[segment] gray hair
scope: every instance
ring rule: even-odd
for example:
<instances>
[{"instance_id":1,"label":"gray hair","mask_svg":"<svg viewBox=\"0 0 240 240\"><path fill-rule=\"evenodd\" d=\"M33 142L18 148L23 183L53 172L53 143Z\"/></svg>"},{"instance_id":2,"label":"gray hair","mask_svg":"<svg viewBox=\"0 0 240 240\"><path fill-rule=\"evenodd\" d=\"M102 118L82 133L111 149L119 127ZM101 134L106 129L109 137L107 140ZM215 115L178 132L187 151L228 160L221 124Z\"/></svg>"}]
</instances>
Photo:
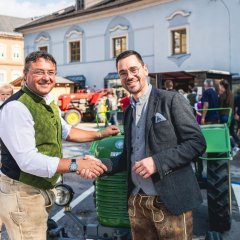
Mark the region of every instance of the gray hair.
<instances>
[{"instance_id":1,"label":"gray hair","mask_svg":"<svg viewBox=\"0 0 240 240\"><path fill-rule=\"evenodd\" d=\"M204 83L208 88L209 86L209 88L214 86L213 81L212 79L205 79Z\"/></svg>"}]
</instances>

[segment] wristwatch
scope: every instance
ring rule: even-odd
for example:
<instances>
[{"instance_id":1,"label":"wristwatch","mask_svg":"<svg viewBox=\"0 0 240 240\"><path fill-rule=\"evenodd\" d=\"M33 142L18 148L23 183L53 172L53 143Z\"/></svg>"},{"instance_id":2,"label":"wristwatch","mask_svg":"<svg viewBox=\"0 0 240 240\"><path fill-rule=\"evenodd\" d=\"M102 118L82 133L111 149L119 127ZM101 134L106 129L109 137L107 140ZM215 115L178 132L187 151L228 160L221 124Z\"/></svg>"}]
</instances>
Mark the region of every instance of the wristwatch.
<instances>
[{"instance_id":1,"label":"wristwatch","mask_svg":"<svg viewBox=\"0 0 240 240\"><path fill-rule=\"evenodd\" d=\"M78 167L77 162L76 164L76 159L71 159L71 164L70 162L69 168L70 172L76 172Z\"/></svg>"}]
</instances>

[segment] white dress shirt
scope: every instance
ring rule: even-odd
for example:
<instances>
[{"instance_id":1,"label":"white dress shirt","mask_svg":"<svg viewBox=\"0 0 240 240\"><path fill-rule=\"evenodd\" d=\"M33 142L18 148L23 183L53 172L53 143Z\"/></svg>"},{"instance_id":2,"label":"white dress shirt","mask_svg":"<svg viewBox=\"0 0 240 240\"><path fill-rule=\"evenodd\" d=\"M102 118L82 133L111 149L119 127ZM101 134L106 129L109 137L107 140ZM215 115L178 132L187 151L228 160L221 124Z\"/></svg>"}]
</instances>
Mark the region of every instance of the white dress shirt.
<instances>
[{"instance_id":1,"label":"white dress shirt","mask_svg":"<svg viewBox=\"0 0 240 240\"><path fill-rule=\"evenodd\" d=\"M22 171L38 176L51 178L56 172L60 159L57 157L52 157L44 155L38 152L36 146L35 135L34 122L31 114L27 107L22 103L18 101L12 101L7 103L4 107L0 112L0 137L8 149ZM62 131L62 138L66 139L72 126L68 125L61 117ZM49 94L48 96L44 97L45 101L49 105L53 99ZM59 114L61 115L60 109Z\"/></svg>"}]
</instances>

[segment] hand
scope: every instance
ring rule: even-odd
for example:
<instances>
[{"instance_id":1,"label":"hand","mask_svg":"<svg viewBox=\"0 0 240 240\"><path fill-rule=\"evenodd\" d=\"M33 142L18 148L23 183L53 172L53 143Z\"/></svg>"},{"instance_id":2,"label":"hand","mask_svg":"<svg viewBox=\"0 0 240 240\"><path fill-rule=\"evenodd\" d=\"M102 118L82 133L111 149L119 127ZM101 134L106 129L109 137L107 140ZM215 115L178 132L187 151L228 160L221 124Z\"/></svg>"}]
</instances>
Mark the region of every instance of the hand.
<instances>
[{"instance_id":1,"label":"hand","mask_svg":"<svg viewBox=\"0 0 240 240\"><path fill-rule=\"evenodd\" d=\"M117 126L113 125L110 125L112 126L108 126L105 130L101 132L102 136L103 137L114 136L118 134L119 132L120 134L120 130Z\"/></svg>"},{"instance_id":2,"label":"hand","mask_svg":"<svg viewBox=\"0 0 240 240\"><path fill-rule=\"evenodd\" d=\"M75 172L81 177L85 179L94 179L98 177L97 175L92 172L88 169L83 169L79 172L80 171Z\"/></svg>"},{"instance_id":3,"label":"hand","mask_svg":"<svg viewBox=\"0 0 240 240\"><path fill-rule=\"evenodd\" d=\"M202 118L201 121L201 125L204 125L205 123L205 118Z\"/></svg>"},{"instance_id":4,"label":"hand","mask_svg":"<svg viewBox=\"0 0 240 240\"><path fill-rule=\"evenodd\" d=\"M134 171L145 179L149 177L156 172L157 172L157 170L156 166L152 157L148 157L148 158L143 159L140 161L136 162L132 169Z\"/></svg>"},{"instance_id":5,"label":"hand","mask_svg":"<svg viewBox=\"0 0 240 240\"><path fill-rule=\"evenodd\" d=\"M77 174L84 178L91 179L95 178L99 176L105 172L103 171L107 171L107 167L99 160L95 158L92 156L87 155L82 159L77 161L78 163L78 167Z\"/></svg>"}]
</instances>

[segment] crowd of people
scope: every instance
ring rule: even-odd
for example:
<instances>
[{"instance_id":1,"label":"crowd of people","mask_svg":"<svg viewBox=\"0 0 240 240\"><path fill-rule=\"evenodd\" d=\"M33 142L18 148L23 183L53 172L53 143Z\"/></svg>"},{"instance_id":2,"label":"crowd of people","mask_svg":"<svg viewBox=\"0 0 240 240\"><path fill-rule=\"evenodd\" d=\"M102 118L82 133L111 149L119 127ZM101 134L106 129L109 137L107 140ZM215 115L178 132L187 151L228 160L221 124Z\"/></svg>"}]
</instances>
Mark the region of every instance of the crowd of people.
<instances>
[{"instance_id":1,"label":"crowd of people","mask_svg":"<svg viewBox=\"0 0 240 240\"><path fill-rule=\"evenodd\" d=\"M224 79L218 80L215 83L213 79L205 79L203 86L203 90L199 93L197 88L190 85L188 87L188 92L186 92L181 89L175 90L173 82L170 80L165 81L164 85L166 90L171 91L177 91L187 99L193 108L198 124L205 124L224 123L228 124L231 137L231 142L232 150L234 154L239 151L240 143L240 138L239 140L240 132L240 88L237 92L235 98L232 92L230 86L229 81Z\"/></svg>"},{"instance_id":2,"label":"crowd of people","mask_svg":"<svg viewBox=\"0 0 240 240\"><path fill-rule=\"evenodd\" d=\"M109 125L119 125L119 118L121 114L130 103L130 94L129 94L124 91L122 91L121 95L117 94L113 91L109 91L107 94L106 99L103 98L100 102L100 105L98 109L98 121L103 122L105 123L105 127Z\"/></svg>"}]
</instances>

